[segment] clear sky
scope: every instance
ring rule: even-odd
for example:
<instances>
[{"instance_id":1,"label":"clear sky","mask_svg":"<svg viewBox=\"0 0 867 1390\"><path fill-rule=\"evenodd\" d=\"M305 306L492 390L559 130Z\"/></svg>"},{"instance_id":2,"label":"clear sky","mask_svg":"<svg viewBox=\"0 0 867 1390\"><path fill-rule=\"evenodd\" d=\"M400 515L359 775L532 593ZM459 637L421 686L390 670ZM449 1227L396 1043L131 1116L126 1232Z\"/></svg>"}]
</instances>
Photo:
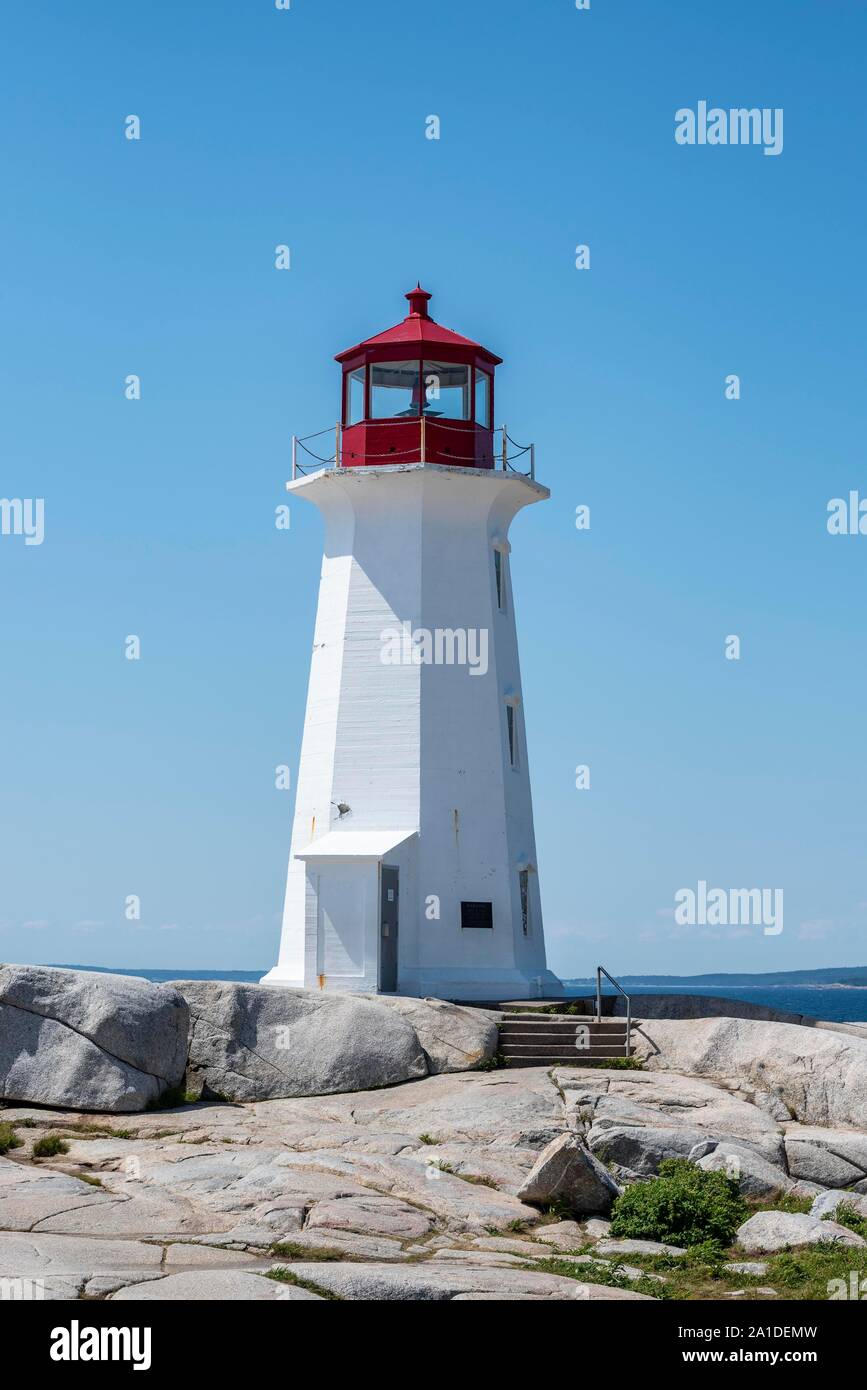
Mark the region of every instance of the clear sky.
<instances>
[{"instance_id":1,"label":"clear sky","mask_svg":"<svg viewBox=\"0 0 867 1390\"><path fill-rule=\"evenodd\" d=\"M295 503L288 532L273 525L289 468L289 436L325 427L338 413L337 351L403 317L403 294L420 276L438 319L502 354L497 413L518 440L536 440L537 474L553 497L516 520L512 554L549 964L560 973L767 970L867 962L865 651L867 536L829 536L827 502L867 486L865 459L865 5L801 0L596 0L583 12L570 0L366 0L173 0L42 2L6 11L0 76L2 215L0 494L46 500L43 544L0 534L0 959L169 968L268 968L275 963L293 797L273 785L276 764L297 768L322 542L319 514ZM673 896L702 879L719 888L783 888L784 932L676 925ZM784 151L676 144L675 111L709 105L784 109ZM291 271L274 269L276 245L291 247ZM141 400L124 398L127 375L141 376ZM576 765L590 765L590 790L575 790ZM589 532L574 529L577 505L591 507ZM741 637L741 660L725 660L727 635ZM590 270L575 269L577 244L590 245ZM141 660L125 659L126 636L141 638ZM727 375L741 377L741 399L725 399ZM123 916L131 894L141 897L141 921ZM141 140L124 138L128 115L140 117ZM440 116L440 140L425 138L427 116Z\"/></svg>"}]
</instances>

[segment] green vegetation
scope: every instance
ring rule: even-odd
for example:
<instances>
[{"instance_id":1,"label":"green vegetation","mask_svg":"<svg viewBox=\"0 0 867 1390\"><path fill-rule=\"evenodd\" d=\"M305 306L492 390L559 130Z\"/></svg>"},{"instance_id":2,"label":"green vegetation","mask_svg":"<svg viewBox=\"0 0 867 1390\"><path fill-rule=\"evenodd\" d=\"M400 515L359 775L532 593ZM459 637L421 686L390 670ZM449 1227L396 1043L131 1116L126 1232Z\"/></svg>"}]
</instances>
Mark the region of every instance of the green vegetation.
<instances>
[{"instance_id":1,"label":"green vegetation","mask_svg":"<svg viewBox=\"0 0 867 1390\"><path fill-rule=\"evenodd\" d=\"M59 1154L64 1154L68 1152L68 1145L59 1135L48 1135L37 1140L33 1146L32 1152L33 1158L42 1158L53 1157Z\"/></svg>"},{"instance_id":2,"label":"green vegetation","mask_svg":"<svg viewBox=\"0 0 867 1390\"><path fill-rule=\"evenodd\" d=\"M454 1175L463 1180L472 1184L484 1186L494 1190L499 1190L499 1185L495 1180L483 1175L470 1174L462 1172L458 1172Z\"/></svg>"},{"instance_id":3,"label":"green vegetation","mask_svg":"<svg viewBox=\"0 0 867 1390\"><path fill-rule=\"evenodd\" d=\"M586 1283L599 1283L669 1300L717 1300L729 1293L739 1293L746 1299L765 1297L754 1290L770 1286L778 1295L805 1301L860 1297L867 1293L867 1249L828 1244L759 1257L768 1270L762 1275L739 1274L726 1268L726 1263L744 1261L744 1256L732 1242L738 1226L756 1207L741 1198L737 1181L720 1172L708 1173L681 1159L664 1161L657 1178L630 1186L614 1204L611 1236L658 1240L687 1247L684 1256L629 1254L625 1264L641 1271L640 1277L628 1277L623 1264L594 1256L594 1246L588 1242L569 1254L591 1255L593 1263L578 1265L558 1252L524 1266ZM831 1217L867 1239L867 1221L844 1202ZM772 1203L764 1203L762 1210L803 1211L804 1200L782 1194Z\"/></svg>"},{"instance_id":4,"label":"green vegetation","mask_svg":"<svg viewBox=\"0 0 867 1390\"><path fill-rule=\"evenodd\" d=\"M159 1096L148 1102L146 1109L151 1111L178 1108L184 1105L197 1103L199 1099L197 1095L184 1091L183 1087L176 1087L168 1089Z\"/></svg>"},{"instance_id":5,"label":"green vegetation","mask_svg":"<svg viewBox=\"0 0 867 1390\"><path fill-rule=\"evenodd\" d=\"M426 1133L419 1135L419 1142L424 1145L435 1145L439 1142L433 1137Z\"/></svg>"},{"instance_id":6,"label":"green vegetation","mask_svg":"<svg viewBox=\"0 0 867 1390\"><path fill-rule=\"evenodd\" d=\"M780 1297L806 1301L826 1301L830 1298L861 1297L867 1292L867 1249L828 1245L760 1257L768 1267L766 1274L759 1276L737 1274L724 1268L725 1262L739 1259L737 1249L723 1250L716 1242L708 1241L691 1247L683 1257L629 1254L627 1264L643 1271L639 1279L629 1278L615 1262L578 1265L560 1255L526 1263L525 1268L558 1275L582 1282L629 1289L659 1299L681 1301L718 1300L728 1293L741 1291L748 1302L756 1288L772 1287ZM593 1247L588 1244L575 1253L593 1254ZM665 1280L663 1284L647 1277L652 1273Z\"/></svg>"},{"instance_id":7,"label":"green vegetation","mask_svg":"<svg viewBox=\"0 0 867 1390\"><path fill-rule=\"evenodd\" d=\"M643 1070L643 1059L634 1056L600 1059L593 1063L594 1067L600 1069L627 1070Z\"/></svg>"},{"instance_id":8,"label":"green vegetation","mask_svg":"<svg viewBox=\"0 0 867 1390\"><path fill-rule=\"evenodd\" d=\"M101 1179L91 1174L83 1172L80 1172L75 1175L79 1180L89 1185L101 1188L103 1185Z\"/></svg>"},{"instance_id":9,"label":"green vegetation","mask_svg":"<svg viewBox=\"0 0 867 1390\"><path fill-rule=\"evenodd\" d=\"M0 1123L0 1155L6 1154L9 1150L23 1146L23 1141L17 1136L12 1126L7 1123Z\"/></svg>"},{"instance_id":10,"label":"green vegetation","mask_svg":"<svg viewBox=\"0 0 867 1390\"><path fill-rule=\"evenodd\" d=\"M269 1252L277 1257L299 1260L321 1262L336 1262L344 1260L346 1256L345 1252L333 1247L318 1247L287 1241L274 1244Z\"/></svg>"},{"instance_id":11,"label":"green vegetation","mask_svg":"<svg viewBox=\"0 0 867 1390\"><path fill-rule=\"evenodd\" d=\"M135 1132L127 1129L115 1129L106 1125L87 1123L77 1123L64 1127L64 1135L79 1140L86 1140L104 1138L134 1139L138 1137Z\"/></svg>"},{"instance_id":12,"label":"green vegetation","mask_svg":"<svg viewBox=\"0 0 867 1390\"><path fill-rule=\"evenodd\" d=\"M264 1277L277 1281L293 1285L313 1293L326 1300L343 1301L340 1295L336 1294L314 1282L301 1277L286 1269L279 1267L268 1272Z\"/></svg>"},{"instance_id":13,"label":"green vegetation","mask_svg":"<svg viewBox=\"0 0 867 1390\"><path fill-rule=\"evenodd\" d=\"M807 1249L785 1252L771 1258L769 1274L761 1281L775 1286L782 1296L803 1300L826 1300L834 1294L851 1297L852 1283L861 1291L855 1295L862 1299L867 1291L867 1250L833 1244L826 1244ZM843 1288L829 1289L829 1283L842 1280Z\"/></svg>"},{"instance_id":14,"label":"green vegetation","mask_svg":"<svg viewBox=\"0 0 867 1390\"><path fill-rule=\"evenodd\" d=\"M628 1278L617 1264L600 1261L594 1264L578 1265L568 1259L554 1256L522 1265L525 1269L569 1278L579 1283L598 1284L645 1294L658 1299L665 1299L672 1296L666 1285L644 1276L636 1280Z\"/></svg>"},{"instance_id":15,"label":"green vegetation","mask_svg":"<svg viewBox=\"0 0 867 1390\"><path fill-rule=\"evenodd\" d=\"M813 1199L809 1197L799 1197L790 1193L776 1193L773 1199L749 1202L750 1207L753 1212L769 1210L778 1211L793 1214L806 1214L810 1212Z\"/></svg>"},{"instance_id":16,"label":"green vegetation","mask_svg":"<svg viewBox=\"0 0 867 1390\"><path fill-rule=\"evenodd\" d=\"M844 1202L839 1205L834 1212L827 1213L822 1219L831 1220L838 1224L843 1226L867 1240L867 1221L860 1214L854 1206Z\"/></svg>"},{"instance_id":17,"label":"green vegetation","mask_svg":"<svg viewBox=\"0 0 867 1390\"><path fill-rule=\"evenodd\" d=\"M721 1171L706 1172L684 1159L668 1159L660 1165L658 1177L648 1182L631 1184L613 1205L611 1236L655 1240L682 1246L700 1245L712 1239L724 1247L730 1244L738 1227L748 1218L749 1210L739 1193L739 1183Z\"/></svg>"},{"instance_id":18,"label":"green vegetation","mask_svg":"<svg viewBox=\"0 0 867 1390\"><path fill-rule=\"evenodd\" d=\"M484 1071L490 1071L503 1068L507 1065L505 1057L498 1052L494 1057L486 1059L478 1063L475 1070Z\"/></svg>"},{"instance_id":19,"label":"green vegetation","mask_svg":"<svg viewBox=\"0 0 867 1390\"><path fill-rule=\"evenodd\" d=\"M545 1224L575 1219L576 1213L568 1201L562 1196L557 1196L549 1201L541 1208Z\"/></svg>"},{"instance_id":20,"label":"green vegetation","mask_svg":"<svg viewBox=\"0 0 867 1390\"><path fill-rule=\"evenodd\" d=\"M767 1266L764 1275L748 1275L728 1270L725 1265L747 1259L733 1242L738 1227L755 1209L803 1212L811 1201L780 1193L772 1203L747 1203L740 1194L738 1181L720 1172L707 1173L680 1158L661 1163L658 1178L630 1185L613 1206L611 1236L656 1240L687 1248L682 1256L629 1254L623 1261L597 1256L592 1242L586 1241L567 1254L550 1251L522 1267L586 1283L621 1288L667 1300L717 1300L735 1292L747 1301L767 1297L758 1290L770 1287L780 1296L805 1301L867 1297L867 1249L830 1244L758 1257L756 1262ZM867 1239L867 1220L845 1202L829 1217ZM561 1203L551 1203L544 1219L563 1219L571 1215ZM570 1256L591 1256L591 1263L577 1264ZM525 1230L524 1223L515 1222L505 1229Z\"/></svg>"}]
</instances>

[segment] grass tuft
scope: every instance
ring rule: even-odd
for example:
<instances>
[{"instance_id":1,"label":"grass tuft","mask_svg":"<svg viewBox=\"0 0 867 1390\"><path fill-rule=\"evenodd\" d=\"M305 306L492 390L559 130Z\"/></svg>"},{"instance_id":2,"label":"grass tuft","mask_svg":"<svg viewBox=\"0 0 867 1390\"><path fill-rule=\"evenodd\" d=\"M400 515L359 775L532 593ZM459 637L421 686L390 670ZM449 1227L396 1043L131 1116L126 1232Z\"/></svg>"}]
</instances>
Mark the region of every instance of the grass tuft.
<instances>
[{"instance_id":1,"label":"grass tuft","mask_svg":"<svg viewBox=\"0 0 867 1390\"><path fill-rule=\"evenodd\" d=\"M476 1065L475 1070L486 1072L499 1069L505 1068L507 1064L504 1056L498 1052L493 1057L482 1060Z\"/></svg>"},{"instance_id":2,"label":"grass tuft","mask_svg":"<svg viewBox=\"0 0 867 1390\"><path fill-rule=\"evenodd\" d=\"M36 1141L33 1146L32 1152L33 1158L45 1158L67 1153L69 1146L59 1135L47 1135Z\"/></svg>"},{"instance_id":3,"label":"grass tuft","mask_svg":"<svg viewBox=\"0 0 867 1390\"><path fill-rule=\"evenodd\" d=\"M341 1296L309 1280L295 1274L289 1270L279 1267L267 1273L264 1277L277 1281L293 1285L315 1294L324 1299L334 1301L343 1301Z\"/></svg>"},{"instance_id":4,"label":"grass tuft","mask_svg":"<svg viewBox=\"0 0 867 1390\"><path fill-rule=\"evenodd\" d=\"M23 1146L23 1141L17 1136L13 1127L7 1123L0 1123L0 1155L6 1154L9 1151Z\"/></svg>"},{"instance_id":5,"label":"grass tuft","mask_svg":"<svg viewBox=\"0 0 867 1390\"><path fill-rule=\"evenodd\" d=\"M313 1247L289 1241L284 1241L273 1245L270 1250L271 1254L281 1258L318 1262L340 1262L346 1258L345 1252L333 1247Z\"/></svg>"},{"instance_id":6,"label":"grass tuft","mask_svg":"<svg viewBox=\"0 0 867 1390\"><path fill-rule=\"evenodd\" d=\"M853 1205L843 1202L832 1212L827 1213L822 1220L832 1220L867 1240L867 1222Z\"/></svg>"}]
</instances>

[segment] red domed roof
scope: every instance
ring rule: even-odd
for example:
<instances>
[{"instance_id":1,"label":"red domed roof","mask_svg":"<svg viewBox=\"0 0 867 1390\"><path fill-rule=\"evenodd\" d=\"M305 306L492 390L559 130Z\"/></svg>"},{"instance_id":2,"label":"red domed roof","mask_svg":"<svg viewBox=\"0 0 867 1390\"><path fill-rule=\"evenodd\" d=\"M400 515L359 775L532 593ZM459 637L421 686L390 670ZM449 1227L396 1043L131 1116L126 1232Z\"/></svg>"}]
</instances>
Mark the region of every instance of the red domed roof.
<instances>
[{"instance_id":1,"label":"red domed roof","mask_svg":"<svg viewBox=\"0 0 867 1390\"><path fill-rule=\"evenodd\" d=\"M405 296L410 304L410 312L404 320L383 332L379 333L336 355L336 361L341 362L370 348L377 349L392 346L417 346L421 349L428 344L432 347L443 346L459 349L468 354L474 354L493 365L499 364L502 359L474 341L438 324L428 315L427 304L432 296L418 285Z\"/></svg>"}]
</instances>

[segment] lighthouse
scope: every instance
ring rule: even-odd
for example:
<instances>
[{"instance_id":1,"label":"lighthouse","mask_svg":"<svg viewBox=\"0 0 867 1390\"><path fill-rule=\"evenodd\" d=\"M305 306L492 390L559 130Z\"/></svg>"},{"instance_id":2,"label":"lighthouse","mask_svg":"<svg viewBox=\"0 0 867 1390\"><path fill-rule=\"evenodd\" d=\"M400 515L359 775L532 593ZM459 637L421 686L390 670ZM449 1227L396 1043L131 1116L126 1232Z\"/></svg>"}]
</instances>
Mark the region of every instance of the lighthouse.
<instances>
[{"instance_id":1,"label":"lighthouse","mask_svg":"<svg viewBox=\"0 0 867 1390\"><path fill-rule=\"evenodd\" d=\"M317 506L325 522L325 537L278 963L262 983L311 989L492 1001L560 994L563 988L546 963L510 560L510 526L518 511L550 495L535 479L534 450L513 445L504 427L494 430L495 373L501 359L478 343L436 323L429 313L430 294L418 286L406 295L410 311L400 323L336 355L341 369L340 424L316 443L293 442L292 494ZM333 458L322 456L321 440L330 436Z\"/></svg>"}]
</instances>

